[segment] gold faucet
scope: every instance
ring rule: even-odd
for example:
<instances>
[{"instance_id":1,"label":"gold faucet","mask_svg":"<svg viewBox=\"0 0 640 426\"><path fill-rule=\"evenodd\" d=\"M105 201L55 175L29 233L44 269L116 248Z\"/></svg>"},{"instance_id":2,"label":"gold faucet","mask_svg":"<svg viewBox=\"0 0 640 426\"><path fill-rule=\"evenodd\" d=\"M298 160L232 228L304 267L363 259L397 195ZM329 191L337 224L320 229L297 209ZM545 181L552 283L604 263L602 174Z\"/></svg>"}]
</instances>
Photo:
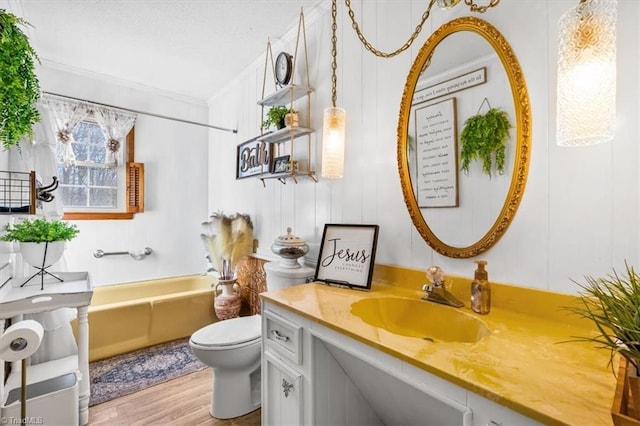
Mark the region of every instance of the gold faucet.
<instances>
[{"instance_id":1,"label":"gold faucet","mask_svg":"<svg viewBox=\"0 0 640 426\"><path fill-rule=\"evenodd\" d=\"M452 295L445 287L445 275L441 268L437 266L432 266L427 269L426 276L431 282L431 284L425 284L422 288L426 294L421 299L428 301L458 308L464 306L464 304Z\"/></svg>"}]
</instances>

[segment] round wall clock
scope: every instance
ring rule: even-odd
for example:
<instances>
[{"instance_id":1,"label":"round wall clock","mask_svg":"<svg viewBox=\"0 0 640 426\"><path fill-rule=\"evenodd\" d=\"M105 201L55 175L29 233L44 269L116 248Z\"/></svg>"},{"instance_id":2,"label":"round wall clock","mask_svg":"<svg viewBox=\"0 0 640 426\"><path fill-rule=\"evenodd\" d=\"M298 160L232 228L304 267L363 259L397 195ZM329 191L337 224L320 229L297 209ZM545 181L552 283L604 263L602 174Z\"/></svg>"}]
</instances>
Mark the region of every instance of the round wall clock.
<instances>
[{"instance_id":1,"label":"round wall clock","mask_svg":"<svg viewBox=\"0 0 640 426\"><path fill-rule=\"evenodd\" d=\"M292 61L292 55L285 52L280 52L276 58L275 69L275 76L277 83L281 86L285 86L290 82L292 75L293 62Z\"/></svg>"}]
</instances>

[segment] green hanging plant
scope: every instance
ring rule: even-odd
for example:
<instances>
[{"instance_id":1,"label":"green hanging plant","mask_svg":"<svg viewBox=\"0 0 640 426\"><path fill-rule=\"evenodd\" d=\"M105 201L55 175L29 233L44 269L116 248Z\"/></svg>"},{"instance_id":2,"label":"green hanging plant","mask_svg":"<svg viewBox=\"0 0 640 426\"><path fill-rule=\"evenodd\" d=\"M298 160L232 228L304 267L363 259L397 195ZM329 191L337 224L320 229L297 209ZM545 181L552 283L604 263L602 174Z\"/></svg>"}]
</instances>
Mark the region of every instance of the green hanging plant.
<instances>
[{"instance_id":1,"label":"green hanging plant","mask_svg":"<svg viewBox=\"0 0 640 426\"><path fill-rule=\"evenodd\" d=\"M483 164L483 170L487 175L491 176L495 161L495 170L500 174L504 174L505 150L506 141L509 136L509 130L512 126L506 112L496 108L492 108L484 115L478 114L469 118L465 123L461 136L462 150L461 148L462 170L468 174L470 163L474 160L481 160Z\"/></svg>"},{"instance_id":2,"label":"green hanging plant","mask_svg":"<svg viewBox=\"0 0 640 426\"><path fill-rule=\"evenodd\" d=\"M35 62L39 62L37 55L31 46L27 37L18 26L30 25L24 20L0 8L0 139L5 150L19 143L24 136L33 137L32 126L41 119L36 105L40 97L39 81L35 73Z\"/></svg>"}]
</instances>

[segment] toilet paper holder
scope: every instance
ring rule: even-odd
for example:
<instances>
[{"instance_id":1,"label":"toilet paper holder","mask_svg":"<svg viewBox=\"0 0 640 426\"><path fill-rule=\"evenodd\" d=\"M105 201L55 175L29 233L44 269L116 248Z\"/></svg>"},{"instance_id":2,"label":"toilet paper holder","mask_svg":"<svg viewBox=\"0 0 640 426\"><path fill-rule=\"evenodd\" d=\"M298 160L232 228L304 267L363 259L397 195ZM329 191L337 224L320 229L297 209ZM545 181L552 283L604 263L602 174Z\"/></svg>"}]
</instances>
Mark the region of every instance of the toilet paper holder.
<instances>
[{"instance_id":1,"label":"toilet paper holder","mask_svg":"<svg viewBox=\"0 0 640 426\"><path fill-rule=\"evenodd\" d=\"M26 424L27 418L26 413L27 393L26 395L27 381L27 365L26 360L37 351L42 341L44 330L41 324L34 320L25 320L16 323L7 328L0 336L0 359L12 362L21 360L21 414L22 424Z\"/></svg>"}]
</instances>

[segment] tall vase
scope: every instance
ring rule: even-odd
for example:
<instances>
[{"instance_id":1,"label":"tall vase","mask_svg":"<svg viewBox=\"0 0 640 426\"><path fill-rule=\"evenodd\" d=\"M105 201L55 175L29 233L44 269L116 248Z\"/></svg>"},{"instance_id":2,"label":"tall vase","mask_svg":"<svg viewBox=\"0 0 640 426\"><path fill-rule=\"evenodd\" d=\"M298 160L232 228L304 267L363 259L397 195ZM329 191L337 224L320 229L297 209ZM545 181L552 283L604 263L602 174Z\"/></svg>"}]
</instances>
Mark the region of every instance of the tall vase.
<instances>
[{"instance_id":1,"label":"tall vase","mask_svg":"<svg viewBox=\"0 0 640 426\"><path fill-rule=\"evenodd\" d=\"M220 279L215 287L214 311L219 320L223 320L238 317L241 306L241 301L240 288L235 279L225 280Z\"/></svg>"}]
</instances>

